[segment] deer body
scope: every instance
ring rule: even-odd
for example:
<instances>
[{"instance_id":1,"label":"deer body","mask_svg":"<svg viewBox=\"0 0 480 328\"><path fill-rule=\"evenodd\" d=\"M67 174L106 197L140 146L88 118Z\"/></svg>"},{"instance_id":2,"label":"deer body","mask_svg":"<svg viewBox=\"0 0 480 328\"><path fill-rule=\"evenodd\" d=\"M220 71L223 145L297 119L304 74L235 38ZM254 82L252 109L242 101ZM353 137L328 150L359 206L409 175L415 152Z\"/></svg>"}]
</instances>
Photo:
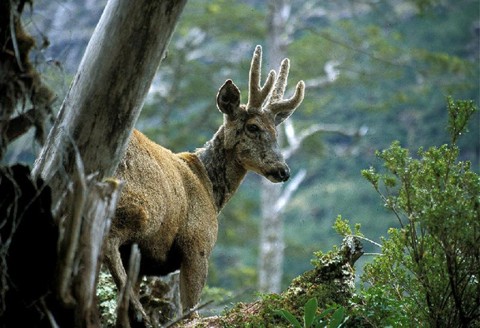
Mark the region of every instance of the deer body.
<instances>
[{"instance_id":1,"label":"deer body","mask_svg":"<svg viewBox=\"0 0 480 328\"><path fill-rule=\"evenodd\" d=\"M216 240L218 228L217 215L238 188L248 170L254 171L274 182L283 182L289 178L289 170L277 144L275 127L288 117L303 100L304 83L299 81L293 98L283 100L289 63L287 59L283 61L277 80L274 71L271 71L264 86L260 87L261 46L256 46L250 71L249 99L247 105L240 105L240 91L230 79L220 89L217 96L217 107L224 115L224 123L210 141L202 148L193 153L183 153L175 154L150 140L138 131L133 132L126 154L117 171L117 176L126 182L105 247L106 262L118 287L125 286L126 275L122 260L122 252L134 243L138 244L141 254L140 274L163 275L180 268L180 290L183 309L193 308L198 302L207 277L208 259ZM139 301L135 300L133 305L141 312Z\"/></svg>"},{"instance_id":2,"label":"deer body","mask_svg":"<svg viewBox=\"0 0 480 328\"><path fill-rule=\"evenodd\" d=\"M164 275L179 269L184 272L196 272L196 277L181 275L182 287L188 287L189 292L181 292L183 304L187 307L193 307L196 303L206 278L208 257L216 240L218 211L213 200L212 187L205 168L196 155L187 153L175 154L151 141L138 131L134 131L125 156L117 171L117 175L126 182L111 229L108 241L111 249L128 249L132 243L137 243L141 252L141 259L140 273L147 275ZM125 279L123 271L119 277L113 275L118 285L123 286ZM188 249L195 250L195 252L183 252ZM120 260L117 253L116 262ZM107 261L111 260L107 254ZM194 279L194 283L187 280Z\"/></svg>"}]
</instances>

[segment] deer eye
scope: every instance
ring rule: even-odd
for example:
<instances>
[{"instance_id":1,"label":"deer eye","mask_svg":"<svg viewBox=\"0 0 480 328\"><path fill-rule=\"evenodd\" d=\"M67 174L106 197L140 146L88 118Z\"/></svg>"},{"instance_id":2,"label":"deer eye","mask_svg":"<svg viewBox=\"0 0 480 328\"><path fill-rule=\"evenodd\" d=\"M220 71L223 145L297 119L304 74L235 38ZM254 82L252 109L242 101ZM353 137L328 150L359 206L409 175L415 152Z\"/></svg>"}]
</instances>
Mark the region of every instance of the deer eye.
<instances>
[{"instance_id":1,"label":"deer eye","mask_svg":"<svg viewBox=\"0 0 480 328\"><path fill-rule=\"evenodd\" d=\"M260 127L259 129L258 125L254 124L249 124L245 126L247 127L246 128L248 132L252 133L256 133L260 131Z\"/></svg>"}]
</instances>

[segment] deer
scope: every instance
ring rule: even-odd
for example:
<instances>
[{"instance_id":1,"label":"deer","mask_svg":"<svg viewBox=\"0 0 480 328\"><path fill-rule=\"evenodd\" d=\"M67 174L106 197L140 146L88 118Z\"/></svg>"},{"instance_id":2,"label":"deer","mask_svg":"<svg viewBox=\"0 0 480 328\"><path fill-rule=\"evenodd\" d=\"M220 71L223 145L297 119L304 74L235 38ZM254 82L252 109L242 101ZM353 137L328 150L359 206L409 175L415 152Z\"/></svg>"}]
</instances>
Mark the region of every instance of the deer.
<instances>
[{"instance_id":1,"label":"deer","mask_svg":"<svg viewBox=\"0 0 480 328\"><path fill-rule=\"evenodd\" d=\"M119 290L125 287L127 277L125 267L127 250L133 244L137 244L141 254L140 275L161 276L180 269L180 297L183 311L188 311L197 305L207 278L208 260L217 238L219 213L237 190L248 171L252 171L275 183L285 182L289 179L290 170L283 157L277 141L277 126L287 119L303 101L305 86L304 81L298 81L292 98L284 99L290 65L289 59L285 58L281 63L278 74L273 69L268 73L265 83L261 85L262 46L255 47L250 67L249 76L248 99L246 104L241 104L240 89L229 79L221 86L216 97L217 108L223 115L223 123L211 139L202 147L193 152L174 153L150 140L138 130L133 130L125 155L119 165L115 175L125 182L104 248L105 261ZM137 298L133 297L131 303L141 315L145 315Z\"/></svg>"}]
</instances>

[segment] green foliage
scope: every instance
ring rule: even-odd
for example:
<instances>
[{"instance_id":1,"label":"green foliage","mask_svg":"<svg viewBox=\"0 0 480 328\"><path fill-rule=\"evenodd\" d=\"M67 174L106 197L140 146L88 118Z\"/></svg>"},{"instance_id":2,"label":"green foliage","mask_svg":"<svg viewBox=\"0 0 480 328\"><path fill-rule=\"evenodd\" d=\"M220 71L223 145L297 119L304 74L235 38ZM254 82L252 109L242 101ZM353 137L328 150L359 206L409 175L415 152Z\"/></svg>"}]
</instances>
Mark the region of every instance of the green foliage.
<instances>
[{"instance_id":1,"label":"green foliage","mask_svg":"<svg viewBox=\"0 0 480 328\"><path fill-rule=\"evenodd\" d=\"M454 101L448 98L449 120L448 129L453 144L418 151L418 158L412 158L409 151L395 142L386 150L376 154L383 161L387 173L379 174L372 168L361 172L385 201L385 206L395 214L401 228L391 228L382 244L382 255L366 266L362 280L367 284L361 292L362 304L360 312L373 325L389 323L404 326L411 325L437 327L464 327L479 323L480 313L480 277L478 269L480 265L480 249L478 245L480 238L480 177L470 170L470 163L457 160L459 152L456 142L459 136L464 133L469 119L476 109L471 101ZM339 225L342 232L349 232L344 226Z\"/></svg>"},{"instance_id":2,"label":"green foliage","mask_svg":"<svg viewBox=\"0 0 480 328\"><path fill-rule=\"evenodd\" d=\"M352 266L356 258L361 255L362 248L358 240L350 237L344 239L340 248L335 248L331 251L324 254L320 251L315 254L316 258L312 262L315 267L292 280L288 288L280 294L268 294L260 295L260 300L248 304L238 303L231 309L226 310L222 318L225 327L286 327L285 322L295 325L300 324L299 318L303 317L303 327L339 327L346 322L345 309L354 292L354 286L355 274ZM326 309L322 313L321 309Z\"/></svg>"},{"instance_id":3,"label":"green foliage","mask_svg":"<svg viewBox=\"0 0 480 328\"><path fill-rule=\"evenodd\" d=\"M117 295L117 289L112 277L107 271L101 270L99 276L99 280L97 288L97 294L102 323L103 327L114 327L116 319Z\"/></svg>"},{"instance_id":4,"label":"green foliage","mask_svg":"<svg viewBox=\"0 0 480 328\"><path fill-rule=\"evenodd\" d=\"M222 288L216 287L205 286L202 292L202 300L209 301L213 300L213 301L218 303L226 300L232 298L233 294L231 291Z\"/></svg>"},{"instance_id":5,"label":"green foliage","mask_svg":"<svg viewBox=\"0 0 480 328\"><path fill-rule=\"evenodd\" d=\"M361 224L357 223L355 224L353 233L352 231L348 220L345 219L344 220L340 214L336 219L334 224L333 227L335 231L339 234L344 237L352 235L363 238L364 237L363 232L362 234L360 230L361 228Z\"/></svg>"},{"instance_id":6,"label":"green foliage","mask_svg":"<svg viewBox=\"0 0 480 328\"><path fill-rule=\"evenodd\" d=\"M340 328L349 319L345 315L345 308L341 306L333 306L328 308L322 312L319 313L318 303L316 298L310 298L304 306L303 325L300 322L294 315L287 310L284 309L275 311L276 314L282 316L295 328L322 328L326 327L331 328Z\"/></svg>"},{"instance_id":7,"label":"green foliage","mask_svg":"<svg viewBox=\"0 0 480 328\"><path fill-rule=\"evenodd\" d=\"M462 134L462 132L468 132L467 126L469 121L476 110L473 101L461 101L455 102L452 97L448 97L448 110L449 116L448 127L447 127L451 137L451 144L454 145L456 144L458 139Z\"/></svg>"}]
</instances>

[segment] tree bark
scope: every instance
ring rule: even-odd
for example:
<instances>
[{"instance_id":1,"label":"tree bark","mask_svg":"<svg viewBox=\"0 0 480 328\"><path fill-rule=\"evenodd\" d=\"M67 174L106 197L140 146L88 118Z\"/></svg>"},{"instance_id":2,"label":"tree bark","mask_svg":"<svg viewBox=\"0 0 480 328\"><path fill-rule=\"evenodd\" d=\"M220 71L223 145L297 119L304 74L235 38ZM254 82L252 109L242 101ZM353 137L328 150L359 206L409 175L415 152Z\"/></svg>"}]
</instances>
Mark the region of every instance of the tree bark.
<instances>
[{"instance_id":1,"label":"tree bark","mask_svg":"<svg viewBox=\"0 0 480 328\"><path fill-rule=\"evenodd\" d=\"M97 173L99 180L113 174L123 154L151 82L162 58L186 0L172 1L151 1L147 0L133 1L110 0L107 5L89 43L79 68L48 138L47 142L35 164L33 175L42 177L52 188L54 209L58 209L59 202L68 186L75 164L75 154L78 152L84 164L85 174Z\"/></svg>"},{"instance_id":2,"label":"tree bark","mask_svg":"<svg viewBox=\"0 0 480 328\"><path fill-rule=\"evenodd\" d=\"M101 249L120 194L121 184L114 179L105 179L113 174L123 154L151 83L171 37L186 0L173 1L165 0L152 1L148 0L130 1L110 0L107 5L91 38L70 89L62 105L54 125L34 167L33 176L42 178L52 189L52 207L60 235L58 239L58 254L43 254L56 259L56 273L51 282L53 298L58 299L58 309L74 309L73 320L67 326L84 327L96 327L99 323L95 293L101 261ZM122 324L127 310L120 305L118 315ZM51 322L58 321L57 311L53 311ZM130 277L134 281L136 277Z\"/></svg>"}]
</instances>

